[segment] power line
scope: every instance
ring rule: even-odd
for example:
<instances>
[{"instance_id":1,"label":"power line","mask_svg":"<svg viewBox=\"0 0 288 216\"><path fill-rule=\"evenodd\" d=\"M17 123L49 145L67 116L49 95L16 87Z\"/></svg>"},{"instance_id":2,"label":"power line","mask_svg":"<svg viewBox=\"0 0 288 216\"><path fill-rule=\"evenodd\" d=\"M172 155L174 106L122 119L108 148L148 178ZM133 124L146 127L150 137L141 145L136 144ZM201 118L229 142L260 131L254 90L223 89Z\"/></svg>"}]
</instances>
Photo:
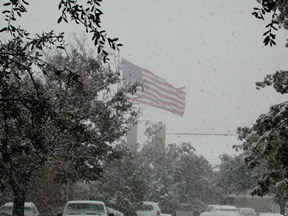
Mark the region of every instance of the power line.
<instances>
[{"instance_id":1,"label":"power line","mask_svg":"<svg viewBox=\"0 0 288 216\"><path fill-rule=\"evenodd\" d=\"M166 133L166 135L175 135L190 136L237 136L237 134L229 134L213 133Z\"/></svg>"}]
</instances>

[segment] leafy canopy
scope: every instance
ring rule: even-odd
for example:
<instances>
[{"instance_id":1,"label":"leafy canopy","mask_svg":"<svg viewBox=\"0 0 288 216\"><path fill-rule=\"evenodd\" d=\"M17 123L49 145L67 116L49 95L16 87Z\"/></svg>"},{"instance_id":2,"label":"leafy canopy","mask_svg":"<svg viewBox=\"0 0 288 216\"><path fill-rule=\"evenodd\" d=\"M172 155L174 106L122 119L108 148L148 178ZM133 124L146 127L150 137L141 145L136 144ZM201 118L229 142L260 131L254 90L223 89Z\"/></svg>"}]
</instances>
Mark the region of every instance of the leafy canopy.
<instances>
[{"instance_id":1,"label":"leafy canopy","mask_svg":"<svg viewBox=\"0 0 288 216\"><path fill-rule=\"evenodd\" d=\"M123 90L114 90L113 86L120 82L119 75L104 67L101 61L76 50L68 51L64 39L64 33L56 34L52 31L33 36L23 28L17 25L17 21L27 12L27 5L34 1L24 0L4 0L3 4L4 8L2 12L5 17L1 27L0 54L0 163L1 185L9 185L13 191L15 206L12 214L19 216L24 215L24 204L31 179L36 172L47 164L56 168L55 180L62 182L82 180L86 181L98 179L102 174L103 167L107 160L118 157L113 146L118 139L125 134L127 130L126 125L135 121L136 113L132 109L132 104L127 99ZM86 33L90 35L98 52L105 63L108 59L108 52L106 48L106 43L112 50L119 50L118 38L110 39L100 25L102 12L99 8L101 0L78 1L74 0L60 0L58 6L61 13L60 17L56 18L57 22L74 22L85 29ZM49 49L65 50L67 55L56 53L52 59L47 59L42 55Z\"/></svg>"},{"instance_id":2,"label":"leafy canopy","mask_svg":"<svg viewBox=\"0 0 288 216\"><path fill-rule=\"evenodd\" d=\"M105 63L108 59L108 52L105 48L106 42L114 50L118 50L122 44L118 43L117 44L118 38L109 38L106 34L105 30L101 29L101 16L103 13L100 8L102 0L90 0L79 2L76 0L59 0L58 8L61 12L61 16L57 19L57 23L63 22L67 23L71 21L83 27L87 34L91 35L91 38L98 51L103 57ZM63 40L64 38L64 33L56 34L52 31L45 33L41 35L37 34L35 38L32 38L29 32L17 25L16 27L17 19L22 17L23 14L28 12L26 8L30 1L28 0L10 0L8 1L4 1L3 5L5 8L2 12L5 16L6 26L1 28L0 32L5 32L11 35L13 39L17 39L22 45L23 50L19 50L14 55L20 56L25 55L24 51L38 49L42 50L44 46L51 44L63 50L64 46Z\"/></svg>"},{"instance_id":3,"label":"leafy canopy","mask_svg":"<svg viewBox=\"0 0 288 216\"><path fill-rule=\"evenodd\" d=\"M248 165L253 168L258 168L257 177L258 186L255 188L254 193L261 195L270 192L273 187L279 196L283 191L287 191L288 181L288 162L287 158L288 148L288 101L285 101L279 104L273 105L268 113L260 115L252 127L248 127L238 128L239 139L243 141L243 149L246 154L245 159ZM266 76L263 82L256 83L258 88L261 88L273 85L276 91L286 95L288 91L288 71L279 71L274 74ZM288 198L287 194L285 195L281 194L282 197Z\"/></svg>"},{"instance_id":4,"label":"leafy canopy","mask_svg":"<svg viewBox=\"0 0 288 216\"><path fill-rule=\"evenodd\" d=\"M279 28L284 27L284 29L288 29L288 1L286 0L257 0L261 5L261 7L255 7L253 12L252 15L259 19L264 20L264 17L268 15L266 14L271 14L271 21L266 25L267 31L262 35L266 38L264 38L263 43L266 45L264 46L269 45L271 46L276 45L275 38L276 40L276 35L275 30L276 32ZM288 43L285 45L288 46Z\"/></svg>"}]
</instances>

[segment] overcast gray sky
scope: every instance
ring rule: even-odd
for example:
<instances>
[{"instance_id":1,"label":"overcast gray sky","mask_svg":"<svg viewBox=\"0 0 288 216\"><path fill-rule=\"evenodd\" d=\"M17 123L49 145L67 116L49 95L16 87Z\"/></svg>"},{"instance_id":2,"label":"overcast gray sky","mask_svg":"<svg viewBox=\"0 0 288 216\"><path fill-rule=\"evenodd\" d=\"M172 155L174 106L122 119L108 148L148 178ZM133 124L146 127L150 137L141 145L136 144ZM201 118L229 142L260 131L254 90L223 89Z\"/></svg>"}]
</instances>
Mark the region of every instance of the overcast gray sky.
<instances>
[{"instance_id":1,"label":"overcast gray sky","mask_svg":"<svg viewBox=\"0 0 288 216\"><path fill-rule=\"evenodd\" d=\"M262 41L266 23L255 19L251 14L253 7L258 6L257 1L245 0L195 0L191 1L183 0L147 0L143 1L127 0L108 0L103 2L103 26L111 36L119 37L124 46L121 50L121 55L130 61L149 70L165 79L176 87L186 86L186 109L183 117L179 117L171 113L148 107L143 105L143 120L160 121L166 124L166 132L207 133L235 133L238 126L251 126L259 115L268 111L270 106L283 100L283 96L277 95L272 88L256 91L255 82L263 80L264 76L281 69L287 69L288 63L287 58L288 50L284 45L288 36L287 31L283 30L277 32L277 47L264 47ZM191 142L196 149L196 153L202 154L213 164L219 164L219 155L223 153L235 154L232 145L240 143L236 137L226 136L183 136L167 135L166 142Z\"/></svg>"},{"instance_id":2,"label":"overcast gray sky","mask_svg":"<svg viewBox=\"0 0 288 216\"><path fill-rule=\"evenodd\" d=\"M166 132L207 133L234 134L238 126L251 126L259 115L268 111L271 105L283 101L284 97L275 93L272 88L256 91L255 82L263 80L264 76L279 70L287 70L288 63L287 59L288 49L284 47L288 35L288 31L282 30L277 32L277 47L264 47L262 34L264 34L266 22L255 19L251 14L253 7L258 5L256 1L250 0L144 0L104 0L102 4L102 10L104 14L102 18L102 26L107 32L110 37L118 37L124 45L121 49L121 56L133 63L149 70L167 81L176 87L184 86L187 94L186 99L186 109L183 117L151 107L141 106L143 113L141 121L149 120L156 123L161 121L166 124ZM83 30L78 27L56 24L58 13L57 8L57 0L51 0L41 1L31 0L28 9L29 13L23 17L22 23L32 32L55 29L70 34L75 31L82 34ZM213 164L219 164L219 155L223 153L235 154L232 146L239 143L236 136L180 136L170 135L166 137L167 143L176 142L190 142L196 149L196 153L204 155ZM140 131L140 140L144 139ZM143 125L139 128L142 132Z\"/></svg>"}]
</instances>

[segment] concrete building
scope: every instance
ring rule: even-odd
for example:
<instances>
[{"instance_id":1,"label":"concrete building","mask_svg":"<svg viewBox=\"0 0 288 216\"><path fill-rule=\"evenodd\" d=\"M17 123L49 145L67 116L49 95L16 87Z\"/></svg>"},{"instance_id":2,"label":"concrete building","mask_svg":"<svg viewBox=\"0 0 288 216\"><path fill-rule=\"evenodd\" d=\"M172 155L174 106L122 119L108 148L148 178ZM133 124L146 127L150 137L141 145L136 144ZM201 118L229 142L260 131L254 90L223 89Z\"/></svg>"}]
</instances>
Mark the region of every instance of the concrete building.
<instances>
[{"instance_id":1,"label":"concrete building","mask_svg":"<svg viewBox=\"0 0 288 216\"><path fill-rule=\"evenodd\" d=\"M156 147L161 149L164 153L165 152L166 144L166 125L161 122L154 124L155 135L153 139L153 141ZM138 145L137 139L138 133L137 128L137 124L135 125L130 125L127 134L127 142L128 146L132 149L136 149Z\"/></svg>"},{"instance_id":2,"label":"concrete building","mask_svg":"<svg viewBox=\"0 0 288 216\"><path fill-rule=\"evenodd\" d=\"M127 142L128 146L132 149L137 148L137 124L133 125L131 125L130 124L129 129L127 133Z\"/></svg>"}]
</instances>

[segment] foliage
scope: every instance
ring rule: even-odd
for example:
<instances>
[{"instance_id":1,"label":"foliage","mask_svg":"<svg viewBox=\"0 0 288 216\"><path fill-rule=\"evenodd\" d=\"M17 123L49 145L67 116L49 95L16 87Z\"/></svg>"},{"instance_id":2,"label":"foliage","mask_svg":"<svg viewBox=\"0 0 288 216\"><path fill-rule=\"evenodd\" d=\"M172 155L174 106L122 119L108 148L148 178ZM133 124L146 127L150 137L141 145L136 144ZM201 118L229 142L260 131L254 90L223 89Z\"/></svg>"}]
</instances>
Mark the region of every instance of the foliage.
<instances>
[{"instance_id":1,"label":"foliage","mask_svg":"<svg viewBox=\"0 0 288 216\"><path fill-rule=\"evenodd\" d=\"M266 45L270 44L268 45L272 46L276 44L275 40L276 36L275 30L276 32L279 28L283 27L288 30L288 1L286 0L256 0L261 4L261 8L257 7L254 8L254 12L252 13L255 17L259 19L264 20L264 16L268 14L272 14L271 17L271 21L266 25L267 31L262 35L265 37L263 43ZM288 46L288 42L287 45L285 46Z\"/></svg>"},{"instance_id":2,"label":"foliage","mask_svg":"<svg viewBox=\"0 0 288 216\"><path fill-rule=\"evenodd\" d=\"M46 68L47 75L42 75L34 71L30 71L26 74L19 70L14 69L10 74L6 71L5 64L1 66L2 72L6 72L0 79L1 92L0 101L0 109L1 127L0 131L1 143L1 153L0 168L1 176L13 189L15 199L24 200L28 189L28 184L34 171L46 164L56 165L57 170L56 181L64 183L70 181L83 180L87 181L99 178L106 161L117 156L111 144L126 133L126 125L134 121L135 113L129 109L132 105L125 96L122 90L112 92L111 88L119 82L119 75L104 68L97 60L79 53L73 49L71 55L65 56L57 55L50 61L53 66L63 71L59 75L51 72L52 68Z\"/></svg>"},{"instance_id":3,"label":"foliage","mask_svg":"<svg viewBox=\"0 0 288 216\"><path fill-rule=\"evenodd\" d=\"M258 89L273 85L274 89L278 92L282 94L284 94L288 93L288 75L287 71L277 71L273 74L267 75L262 82L256 82L257 89Z\"/></svg>"},{"instance_id":4,"label":"foliage","mask_svg":"<svg viewBox=\"0 0 288 216\"><path fill-rule=\"evenodd\" d=\"M107 162L102 178L88 185L79 185L75 199L95 199L104 200L108 206L121 211L126 215L134 215L138 205L144 200L158 202L160 206L162 213L167 213L175 215L176 211L181 204L185 203L193 206L194 211L200 212L205 208L207 203L214 203L220 201L213 181L214 177L214 173L210 164L202 157L195 154L195 150L189 143L175 144L170 144L164 152L162 147L160 146L158 140L154 137L157 132L158 127L153 125L146 130L151 140L138 149L128 149L122 148L123 155L120 160Z\"/></svg>"},{"instance_id":5,"label":"foliage","mask_svg":"<svg viewBox=\"0 0 288 216\"><path fill-rule=\"evenodd\" d=\"M276 193L276 197L283 199L288 199L288 194L286 193L288 186L288 163L287 159L288 145L288 101L283 101L285 102L275 105L273 105L268 113L260 115L252 127L248 127L238 128L239 139L243 141L243 149L246 154L245 159L248 165L253 168L257 168L257 181L258 185L254 190L254 194L262 195L271 191ZM258 82L257 85L259 88L273 85L276 91L287 95L288 71L281 71L274 74L266 76L263 82Z\"/></svg>"},{"instance_id":6,"label":"foliage","mask_svg":"<svg viewBox=\"0 0 288 216\"><path fill-rule=\"evenodd\" d=\"M149 200L159 202L162 212L169 213L175 215L175 211L180 208L180 205L192 205L195 212L201 212L205 208L207 203L217 202L219 198L217 191L213 184L214 174L212 167L206 159L196 154L194 148L190 143L170 144L165 148L157 136L159 132L159 124L155 125L152 125L146 129L146 133L149 137L150 141L144 145L139 154L140 163L143 167L146 179L149 183L145 195L146 200Z\"/></svg>"},{"instance_id":7,"label":"foliage","mask_svg":"<svg viewBox=\"0 0 288 216\"><path fill-rule=\"evenodd\" d=\"M252 190L256 185L256 179L254 175L254 170L248 167L245 162L244 159L244 154L241 154L237 156L233 157L226 154L222 154L224 155L221 155L221 163L218 168L219 170L217 174L217 177L215 181L218 187L222 188L223 194L223 196L231 194L235 194L247 191L248 190Z\"/></svg>"},{"instance_id":8,"label":"foliage","mask_svg":"<svg viewBox=\"0 0 288 216\"><path fill-rule=\"evenodd\" d=\"M179 146L173 145L168 145L167 153L168 161L172 161L169 166L173 168L172 172L174 187L178 188L177 189L177 195L179 198L179 203L188 203L193 206L195 211L201 212L205 207L207 203L215 201L213 194L216 194L212 185L212 181L213 175L212 167L206 159L201 156L195 155L195 150L190 143L183 143Z\"/></svg>"},{"instance_id":9,"label":"foliage","mask_svg":"<svg viewBox=\"0 0 288 216\"><path fill-rule=\"evenodd\" d=\"M41 168L41 169L36 171L31 178L31 182L30 182L28 191L26 199L32 201L37 207L41 215L48 215L55 216L58 212L63 211L63 208L67 201L70 197L71 190L70 189L71 186L68 184L61 184L54 181L55 171L54 167L50 165L46 165L46 166Z\"/></svg>"},{"instance_id":10,"label":"foliage","mask_svg":"<svg viewBox=\"0 0 288 216\"><path fill-rule=\"evenodd\" d=\"M55 178L59 182L97 179L101 174L105 161L116 156L112 144L126 132L125 124L133 121L135 112L130 112L131 103L126 100L122 91L111 92L111 88L119 82L119 75L104 68L100 62L88 56L82 55L75 50L67 56L56 55L50 63L43 56L43 51L50 49L65 49L64 33L56 34L52 31L33 36L20 26L17 26L17 22L27 11L30 0L4 0L3 5L4 20L0 31L3 36L0 42L0 110L1 125L0 130L0 160L1 186L9 184L13 191L15 208L13 214L20 216L24 214L24 203L33 174L47 164L57 168ZM101 0L88 0L84 2L65 0L60 0L58 6L61 14L57 22L74 22L85 29L87 34L89 34L104 62L108 61L108 52L105 48L106 44L114 50L118 50L117 38L110 39L100 25L102 12L99 7Z\"/></svg>"},{"instance_id":11,"label":"foliage","mask_svg":"<svg viewBox=\"0 0 288 216\"><path fill-rule=\"evenodd\" d=\"M178 209L180 204L187 203L194 206L195 211L201 211L207 203L213 200L215 192L210 180L213 174L211 165L203 157L195 155L194 148L188 143L183 143L178 145L174 144L169 144L164 153L162 148L159 144L156 138L153 138L153 133L150 133L151 137L151 142L145 144L139 153L140 164L144 170L145 181L149 183L145 193L145 200L158 201L162 211L168 213L175 215L175 211Z\"/></svg>"},{"instance_id":12,"label":"foliage","mask_svg":"<svg viewBox=\"0 0 288 216\"><path fill-rule=\"evenodd\" d=\"M101 29L101 16L103 13L100 9L100 4L102 0L87 0L81 4L77 1L65 0L59 0L58 8L61 12L61 16L57 19L57 23L63 22L67 23L70 21L74 22L80 26L83 26L87 34L91 34L94 45L98 47L98 53L102 55L105 63L108 59L108 51L104 48L107 42L112 49L117 50L122 44L117 43L118 38L108 38L105 31ZM17 41L19 48L18 50L12 53L9 52L5 53L6 58L18 57L18 58L26 56L27 58L27 51L40 49L41 50L49 44L54 45L59 48L63 49L63 43L58 44L58 42L63 42L64 32L57 35L52 31L38 35L34 38L31 38L29 32L22 28L16 26L16 22L23 14L28 12L26 8L29 4L29 0L7 0L2 4L6 7L2 12L5 16L6 26L1 29L0 32L6 32L11 35L12 40ZM41 62L41 56L37 55L30 58L34 57L34 60ZM47 66L44 62L43 66ZM4 53L1 53L1 58Z\"/></svg>"},{"instance_id":13,"label":"foliage","mask_svg":"<svg viewBox=\"0 0 288 216\"><path fill-rule=\"evenodd\" d=\"M178 196L176 192L176 189L173 184L173 177L171 174L171 167L168 166L171 164L163 151L163 149L159 144L156 139L152 138L156 142L146 143L143 147L139 153L139 166L143 169L144 175L145 180L147 185L146 189L143 195L145 199L150 201L159 202L162 212L173 212L173 211L177 205Z\"/></svg>"},{"instance_id":14,"label":"foliage","mask_svg":"<svg viewBox=\"0 0 288 216\"><path fill-rule=\"evenodd\" d=\"M142 169L137 166L137 154L124 147L121 149L122 155L120 159L111 161L106 167L102 178L97 181L93 182L89 187L88 192L83 192L81 198L87 199L104 200L107 206L118 210L126 215L134 216L138 207L144 199L143 195L146 188L145 182L144 181Z\"/></svg>"}]
</instances>

